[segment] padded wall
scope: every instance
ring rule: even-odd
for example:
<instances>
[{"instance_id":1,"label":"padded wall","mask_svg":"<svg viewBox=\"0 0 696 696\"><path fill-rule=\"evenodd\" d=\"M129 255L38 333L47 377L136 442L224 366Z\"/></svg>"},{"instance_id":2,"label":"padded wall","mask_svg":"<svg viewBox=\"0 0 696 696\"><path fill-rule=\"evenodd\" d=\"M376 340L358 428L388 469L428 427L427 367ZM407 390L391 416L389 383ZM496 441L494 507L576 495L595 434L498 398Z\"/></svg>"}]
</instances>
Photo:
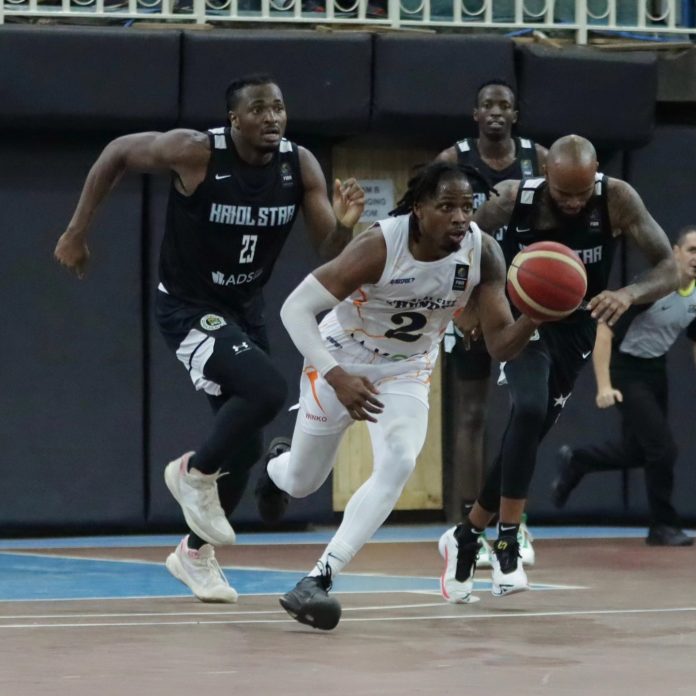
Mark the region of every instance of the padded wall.
<instances>
[{"instance_id":1,"label":"padded wall","mask_svg":"<svg viewBox=\"0 0 696 696\"><path fill-rule=\"evenodd\" d=\"M35 27L2 25L0 29L0 93L2 97L0 126L22 129L100 131L112 129L154 129L174 126L178 112L180 32L153 32L106 28Z\"/></svg>"},{"instance_id":2,"label":"padded wall","mask_svg":"<svg viewBox=\"0 0 696 696\"><path fill-rule=\"evenodd\" d=\"M576 133L590 139L597 147L628 148L646 143L651 137L654 125L654 113L657 90L657 61L652 53L607 53L579 48L559 50L540 46L526 46L518 50L517 58L520 108L519 131L534 139L548 143L567 133Z\"/></svg>"},{"instance_id":3,"label":"padded wall","mask_svg":"<svg viewBox=\"0 0 696 696\"><path fill-rule=\"evenodd\" d=\"M125 180L95 220L91 244L93 259L89 275L81 282L52 260L54 245L71 217L85 175L103 143L32 137L31 141L17 138L0 140L0 207L3 225L0 245L0 289L3 299L3 387L0 393L0 436L3 474L0 489L0 522L4 531L23 530L111 528L141 528L144 522L144 480L142 400L143 396L139 222L141 201L138 177Z\"/></svg>"},{"instance_id":4,"label":"padded wall","mask_svg":"<svg viewBox=\"0 0 696 696\"><path fill-rule=\"evenodd\" d=\"M409 135L415 140L438 138L446 142L474 134L472 114L479 85L492 79L502 79L515 86L514 47L512 40L503 37L451 35L427 36L411 36L379 34L375 36L375 56L372 130L389 135Z\"/></svg>"},{"instance_id":5,"label":"padded wall","mask_svg":"<svg viewBox=\"0 0 696 696\"><path fill-rule=\"evenodd\" d=\"M365 33L327 35L309 31L228 31L200 33L185 32L183 36L183 52L181 124L203 128L220 125L228 119L224 91L231 80L248 73L269 73L279 82L288 110L290 135L309 134L313 136L340 137L363 132L368 126L370 104L372 60L372 37Z\"/></svg>"}]
</instances>

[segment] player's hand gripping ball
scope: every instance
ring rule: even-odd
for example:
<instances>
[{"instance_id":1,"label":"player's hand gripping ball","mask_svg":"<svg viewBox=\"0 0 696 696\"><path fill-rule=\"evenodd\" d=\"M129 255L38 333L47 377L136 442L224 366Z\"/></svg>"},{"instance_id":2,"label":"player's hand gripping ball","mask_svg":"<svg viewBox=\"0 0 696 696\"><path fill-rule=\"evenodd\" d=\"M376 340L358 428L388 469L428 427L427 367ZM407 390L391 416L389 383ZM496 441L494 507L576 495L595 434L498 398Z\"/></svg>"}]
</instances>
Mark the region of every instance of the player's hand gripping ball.
<instances>
[{"instance_id":1,"label":"player's hand gripping ball","mask_svg":"<svg viewBox=\"0 0 696 696\"><path fill-rule=\"evenodd\" d=\"M526 247L515 256L507 273L507 290L511 301L520 312L538 321L554 321L562 319L577 309L582 302L587 290L587 277L585 268L577 253L561 243L549 241L533 243Z\"/></svg>"}]
</instances>

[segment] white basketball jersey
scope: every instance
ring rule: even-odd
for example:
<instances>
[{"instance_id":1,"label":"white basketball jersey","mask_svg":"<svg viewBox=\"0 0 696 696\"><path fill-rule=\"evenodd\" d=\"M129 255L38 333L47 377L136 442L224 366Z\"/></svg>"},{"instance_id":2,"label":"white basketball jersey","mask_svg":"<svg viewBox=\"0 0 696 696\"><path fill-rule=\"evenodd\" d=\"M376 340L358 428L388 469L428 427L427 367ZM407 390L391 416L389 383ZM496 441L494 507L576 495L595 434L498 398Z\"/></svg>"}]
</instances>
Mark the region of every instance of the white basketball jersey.
<instances>
[{"instance_id":1,"label":"white basketball jersey","mask_svg":"<svg viewBox=\"0 0 696 696\"><path fill-rule=\"evenodd\" d=\"M456 309L465 306L474 288L480 281L481 231L473 221L458 250L442 259L428 262L416 260L409 250L409 214L379 221L379 227L385 239L387 251L385 268L377 284L363 286L335 307L330 314L346 334L369 350L393 360L405 359L415 355L429 353L437 347Z\"/></svg>"}]
</instances>

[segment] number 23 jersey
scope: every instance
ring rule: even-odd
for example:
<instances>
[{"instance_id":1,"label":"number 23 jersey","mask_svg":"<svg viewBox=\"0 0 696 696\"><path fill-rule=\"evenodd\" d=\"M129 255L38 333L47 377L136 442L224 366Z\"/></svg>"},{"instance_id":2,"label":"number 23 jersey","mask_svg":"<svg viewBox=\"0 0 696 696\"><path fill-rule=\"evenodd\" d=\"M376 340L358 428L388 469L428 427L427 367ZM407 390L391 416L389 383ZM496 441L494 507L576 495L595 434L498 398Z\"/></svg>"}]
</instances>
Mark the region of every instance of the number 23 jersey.
<instances>
[{"instance_id":1,"label":"number 23 jersey","mask_svg":"<svg viewBox=\"0 0 696 696\"><path fill-rule=\"evenodd\" d=\"M411 214L379 221L378 225L385 239L387 252L384 270L377 283L363 286L336 306L331 313L344 334L342 339L351 338L369 351L392 360L404 360L416 355L427 354L436 349L455 310L465 305L480 279L481 230L472 222L457 251L437 261L420 261L415 259L409 249L409 229Z\"/></svg>"}]
</instances>

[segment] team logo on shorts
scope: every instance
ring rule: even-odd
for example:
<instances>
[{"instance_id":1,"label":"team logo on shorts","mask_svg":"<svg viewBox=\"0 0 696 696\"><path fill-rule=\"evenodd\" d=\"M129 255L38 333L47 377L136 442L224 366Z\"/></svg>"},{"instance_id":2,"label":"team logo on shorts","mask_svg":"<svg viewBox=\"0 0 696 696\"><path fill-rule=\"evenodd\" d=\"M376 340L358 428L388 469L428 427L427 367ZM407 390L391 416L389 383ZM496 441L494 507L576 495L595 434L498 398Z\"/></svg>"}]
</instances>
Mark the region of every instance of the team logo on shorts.
<instances>
[{"instance_id":1,"label":"team logo on shorts","mask_svg":"<svg viewBox=\"0 0 696 696\"><path fill-rule=\"evenodd\" d=\"M201 318L200 323L201 327L206 330L210 331L214 331L224 327L227 323L224 318L218 315L212 314L207 314Z\"/></svg>"},{"instance_id":2,"label":"team logo on shorts","mask_svg":"<svg viewBox=\"0 0 696 696\"><path fill-rule=\"evenodd\" d=\"M465 264L456 264L455 268L454 279L452 287L453 290L463 291L465 289L468 278L469 266Z\"/></svg>"}]
</instances>

